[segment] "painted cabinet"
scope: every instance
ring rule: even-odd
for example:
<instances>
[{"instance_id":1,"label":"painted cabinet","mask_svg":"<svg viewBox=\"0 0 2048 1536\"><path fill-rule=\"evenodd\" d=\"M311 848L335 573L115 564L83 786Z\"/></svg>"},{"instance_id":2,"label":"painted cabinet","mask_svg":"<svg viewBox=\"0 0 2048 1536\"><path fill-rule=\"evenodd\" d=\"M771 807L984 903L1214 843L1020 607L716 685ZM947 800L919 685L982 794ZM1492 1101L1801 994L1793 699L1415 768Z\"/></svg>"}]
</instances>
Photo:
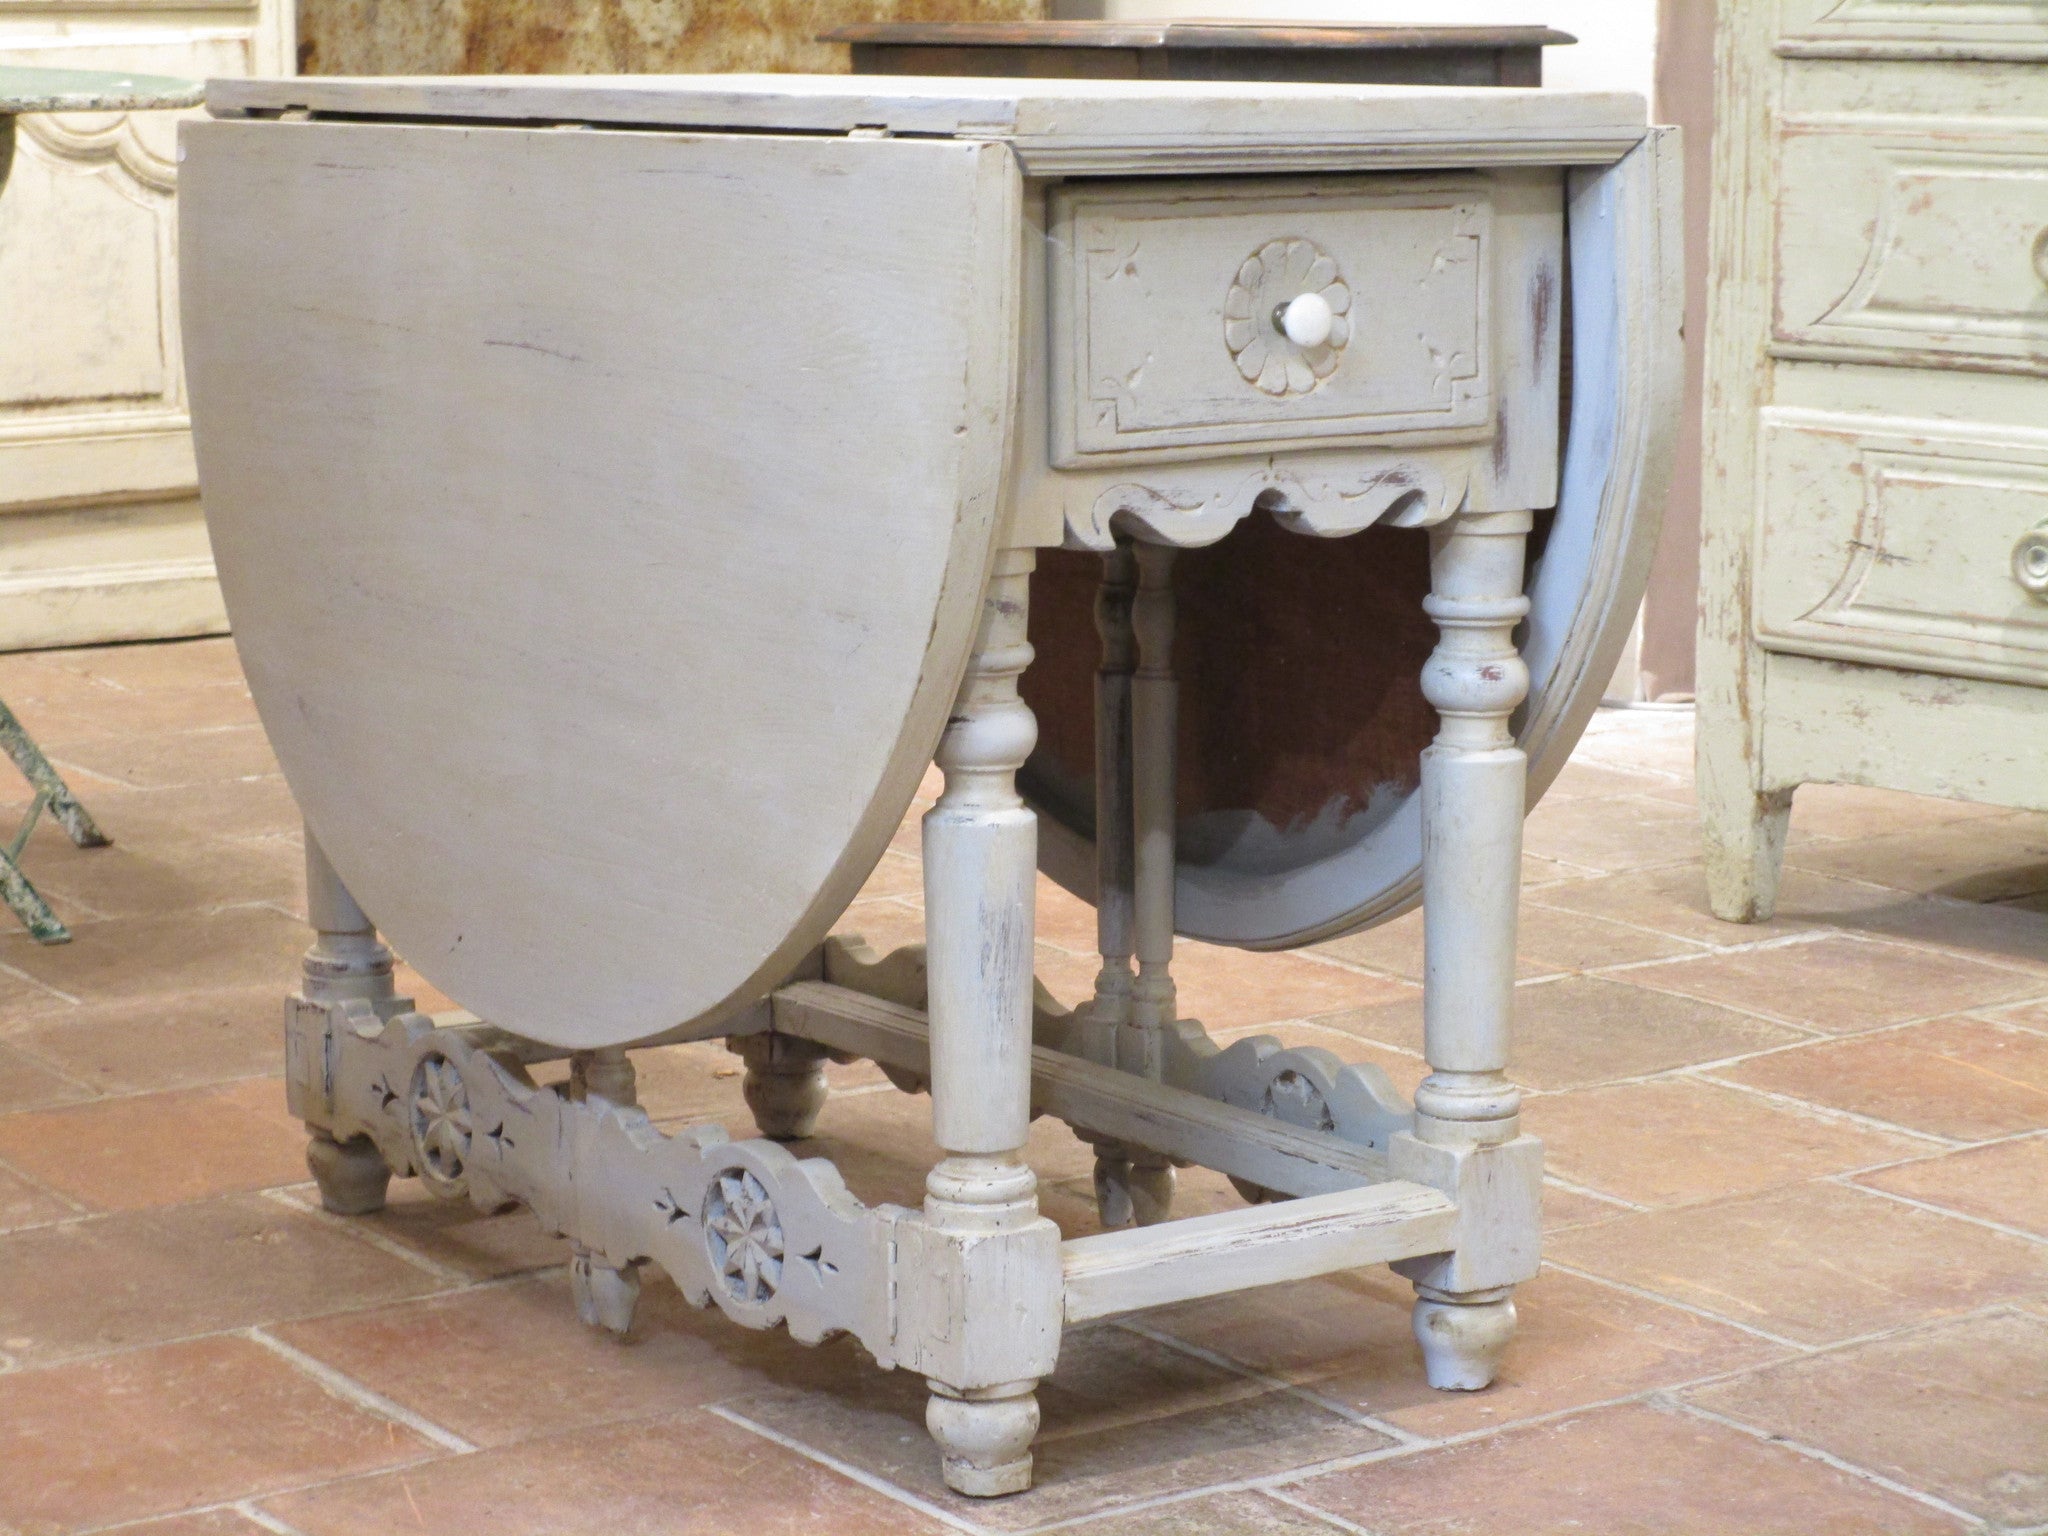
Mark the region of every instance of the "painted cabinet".
<instances>
[{"instance_id":1,"label":"painted cabinet","mask_svg":"<svg viewBox=\"0 0 2048 1536\"><path fill-rule=\"evenodd\" d=\"M2048 300L2048 21L2037 6L1933 0L1752 0L1723 10L1707 395L1698 769L1710 892L1720 916L1748 922L1771 912L1793 792L1803 782L1848 782L2032 808L2048 808Z\"/></svg>"},{"instance_id":2,"label":"painted cabinet","mask_svg":"<svg viewBox=\"0 0 2048 1536\"><path fill-rule=\"evenodd\" d=\"M19 120L11 172L0 195L0 650L211 632L226 627L197 495L177 319L175 112L27 115ZM135 70L190 78L290 71L293 11L277 0L186 6L139 0L0 0L0 62L57 68Z\"/></svg>"}]
</instances>

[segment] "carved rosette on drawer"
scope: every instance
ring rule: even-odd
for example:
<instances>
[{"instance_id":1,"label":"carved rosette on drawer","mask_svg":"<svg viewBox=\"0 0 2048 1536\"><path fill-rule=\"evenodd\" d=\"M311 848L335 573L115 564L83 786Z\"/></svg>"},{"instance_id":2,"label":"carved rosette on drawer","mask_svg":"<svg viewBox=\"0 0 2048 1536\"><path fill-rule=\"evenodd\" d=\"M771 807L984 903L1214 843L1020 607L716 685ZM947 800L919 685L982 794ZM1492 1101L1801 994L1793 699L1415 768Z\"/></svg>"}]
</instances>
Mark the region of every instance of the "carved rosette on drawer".
<instances>
[{"instance_id":1,"label":"carved rosette on drawer","mask_svg":"<svg viewBox=\"0 0 2048 1536\"><path fill-rule=\"evenodd\" d=\"M2048 133L2037 125L1978 118L1794 118L1782 128L1783 194L1778 205L1781 264L1773 338L1778 356L2048 374Z\"/></svg>"},{"instance_id":2,"label":"carved rosette on drawer","mask_svg":"<svg viewBox=\"0 0 2048 1536\"><path fill-rule=\"evenodd\" d=\"M2038 562L2030 557L2048 523L2048 433L1778 408L1764 414L1754 619L1758 642L1769 649L1903 668L2032 684L2048 684L2048 550Z\"/></svg>"},{"instance_id":3,"label":"carved rosette on drawer","mask_svg":"<svg viewBox=\"0 0 2048 1536\"><path fill-rule=\"evenodd\" d=\"M1351 290L1341 279L1336 262L1308 239L1271 240L1241 264L1224 303L1224 337L1242 376L1268 395L1304 394L1333 373L1350 335ZM1282 318L1290 303L1305 296L1322 304L1325 313L1322 339L1304 343L1288 335Z\"/></svg>"}]
</instances>

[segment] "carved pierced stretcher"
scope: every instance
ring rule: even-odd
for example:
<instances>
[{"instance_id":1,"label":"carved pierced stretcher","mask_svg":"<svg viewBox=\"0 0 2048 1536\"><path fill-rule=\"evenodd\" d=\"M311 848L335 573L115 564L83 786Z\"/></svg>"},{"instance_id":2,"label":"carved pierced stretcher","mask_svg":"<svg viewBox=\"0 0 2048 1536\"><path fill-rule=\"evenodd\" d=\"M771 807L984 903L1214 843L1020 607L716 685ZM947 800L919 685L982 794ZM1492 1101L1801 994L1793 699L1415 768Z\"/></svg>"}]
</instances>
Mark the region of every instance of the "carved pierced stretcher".
<instances>
[{"instance_id":1,"label":"carved pierced stretcher","mask_svg":"<svg viewBox=\"0 0 2048 1536\"><path fill-rule=\"evenodd\" d=\"M575 1244L578 1305L592 1322L625 1328L646 1262L744 1324L856 1335L878 1362L924 1374L949 1483L982 1496L1028 1485L1036 1398L1066 1322L1379 1261L1411 1276L1430 1381L1483 1387L1513 1326L1512 1286L1535 1272L1540 1162L1506 1073L1521 818L1593 708L1641 590L1673 401L1676 328L1673 147L1632 97L1375 87L714 77L701 79L220 82L183 141L185 311L202 480L222 582L258 707L306 818L313 946L288 1013L290 1091L331 1209L375 1209L393 1172L487 1208L518 1201ZM1257 947L1294 945L1381 919L1426 901L1426 1081L1411 1104L1376 1069L1258 1037L1220 1049L1178 1007L1169 964L1175 931ZM816 1121L829 1055L867 1057L931 1100L940 1161L919 1211L862 1205L827 1163L785 1149ZM760 1137L658 1132L635 1105L630 1047L710 1036L735 1044ZM830 936L936 760L947 786L923 824L928 944L884 958ZM1034 991L1032 888L1038 865L1097 903L1104 963L1094 998L1070 1013ZM1105 1233L1061 1241L1020 1154L1033 1111L1055 1114L1095 1144ZM1227 1172L1251 1203L1226 1215L1170 1220L1174 1166ZM386 939L473 1015L434 1021L394 994ZM568 1083L539 1088L527 1068L566 1056Z\"/></svg>"}]
</instances>

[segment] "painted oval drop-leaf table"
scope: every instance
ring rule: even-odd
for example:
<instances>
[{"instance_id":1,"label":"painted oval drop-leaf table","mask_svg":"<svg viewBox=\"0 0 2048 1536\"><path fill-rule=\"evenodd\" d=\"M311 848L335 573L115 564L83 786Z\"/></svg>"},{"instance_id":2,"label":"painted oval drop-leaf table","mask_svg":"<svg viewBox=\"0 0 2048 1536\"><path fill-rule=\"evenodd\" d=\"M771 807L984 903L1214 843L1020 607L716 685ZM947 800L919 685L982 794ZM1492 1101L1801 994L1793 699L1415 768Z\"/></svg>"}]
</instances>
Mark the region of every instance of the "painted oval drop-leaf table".
<instances>
[{"instance_id":1,"label":"painted oval drop-leaf table","mask_svg":"<svg viewBox=\"0 0 2048 1536\"><path fill-rule=\"evenodd\" d=\"M878 1364L922 1375L948 1485L974 1497L1019 1491L1064 1324L1384 1261L1415 1285L1414 1331L1433 1386L1474 1391L1492 1380L1539 1256L1541 1158L1508 1075L1521 817L1584 718L1640 582L1672 405L1677 317L1673 146L1633 98L1558 92L1221 83L644 77L596 79L218 82L183 140L184 309L202 483L235 634L266 726L306 815L311 946L287 1010L287 1087L328 1209L374 1211L394 1174L488 1210L519 1201L569 1241L580 1315L623 1332L649 1263L742 1325L855 1336ZM1385 915L1420 892L1425 909L1424 1080L1410 1097L1377 1068L1260 1035L1219 1045L1182 1009L1172 970L1175 929L1283 945ZM929 1092L937 1161L921 1209L863 1202L828 1161L789 1150L816 1129L832 1056L874 1059L902 1089ZM755 1137L648 1120L628 1046L717 1035L742 1057ZM945 786L922 820L925 943L882 956L831 930L881 856L931 762ZM1033 985L1040 856L1097 902L1098 979L1071 1011ZM1024 1147L1034 1113L1058 1116L1092 1143L1102 1231L1065 1238L1040 1212ZM1229 1175L1245 1208L1171 1220L1177 1165ZM430 1018L397 993L386 940L470 1012Z\"/></svg>"}]
</instances>

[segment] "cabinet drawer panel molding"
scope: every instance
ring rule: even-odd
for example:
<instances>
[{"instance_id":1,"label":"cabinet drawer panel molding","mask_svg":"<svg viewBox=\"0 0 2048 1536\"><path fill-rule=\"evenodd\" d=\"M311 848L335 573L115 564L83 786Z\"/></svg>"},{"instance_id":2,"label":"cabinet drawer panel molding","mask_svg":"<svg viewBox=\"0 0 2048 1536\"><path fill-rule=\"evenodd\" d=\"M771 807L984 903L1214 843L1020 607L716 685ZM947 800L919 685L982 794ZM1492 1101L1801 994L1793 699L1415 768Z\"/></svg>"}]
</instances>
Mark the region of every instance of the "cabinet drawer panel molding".
<instances>
[{"instance_id":1,"label":"cabinet drawer panel molding","mask_svg":"<svg viewBox=\"0 0 2048 1536\"><path fill-rule=\"evenodd\" d=\"M1788 119L1779 145L1785 189L1779 206L1780 267L1774 330L1778 355L2048 373L2048 130L1943 119L1805 119Z\"/></svg>"},{"instance_id":2,"label":"cabinet drawer panel molding","mask_svg":"<svg viewBox=\"0 0 2048 1536\"><path fill-rule=\"evenodd\" d=\"M2037 0L1783 0L1777 51L1781 56L1862 59L1894 58L2024 60L2048 57L2048 19Z\"/></svg>"},{"instance_id":3,"label":"cabinet drawer panel molding","mask_svg":"<svg viewBox=\"0 0 2048 1536\"><path fill-rule=\"evenodd\" d=\"M2048 607L2027 557L2048 532L2048 433L1952 433L1929 424L1783 411L1765 414L1754 628L1765 648L1888 666L2035 684L2048 683Z\"/></svg>"}]
</instances>

